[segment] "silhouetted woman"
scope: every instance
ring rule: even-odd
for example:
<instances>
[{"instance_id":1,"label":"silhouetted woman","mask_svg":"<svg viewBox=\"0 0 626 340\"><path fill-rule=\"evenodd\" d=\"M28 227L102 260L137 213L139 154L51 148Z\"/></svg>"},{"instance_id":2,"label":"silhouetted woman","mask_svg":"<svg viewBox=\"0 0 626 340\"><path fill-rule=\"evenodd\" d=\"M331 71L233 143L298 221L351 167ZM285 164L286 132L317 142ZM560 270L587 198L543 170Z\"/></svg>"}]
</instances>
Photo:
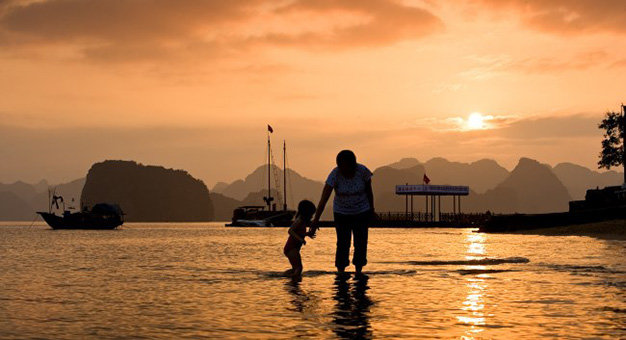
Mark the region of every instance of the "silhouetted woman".
<instances>
[{"instance_id":1,"label":"silhouetted woman","mask_svg":"<svg viewBox=\"0 0 626 340\"><path fill-rule=\"evenodd\" d=\"M374 214L374 205L371 181L372 173L368 168L357 162L355 154L349 150L343 150L338 154L336 159L337 167L332 170L327 179L309 233L309 237L314 237L319 225L319 219L333 190L335 191L333 206L335 226L337 238L337 246L335 258L335 266L341 274L349 264L349 257L351 237L354 236L354 254L352 262L354 264L356 273L360 274L363 266L367 264L368 225Z\"/></svg>"}]
</instances>

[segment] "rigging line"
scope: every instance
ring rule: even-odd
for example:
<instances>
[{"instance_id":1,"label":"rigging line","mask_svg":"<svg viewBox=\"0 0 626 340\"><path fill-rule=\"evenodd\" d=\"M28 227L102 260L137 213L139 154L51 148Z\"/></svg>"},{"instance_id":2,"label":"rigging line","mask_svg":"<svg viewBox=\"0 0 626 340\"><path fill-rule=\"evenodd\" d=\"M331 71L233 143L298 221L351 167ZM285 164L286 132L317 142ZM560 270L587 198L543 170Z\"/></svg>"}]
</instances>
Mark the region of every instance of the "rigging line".
<instances>
[{"instance_id":1,"label":"rigging line","mask_svg":"<svg viewBox=\"0 0 626 340\"><path fill-rule=\"evenodd\" d=\"M267 155L268 149L266 144L264 147L263 158L261 162L260 162L262 170L261 172L261 176L256 179L256 188L259 188L262 195L263 197L263 190L264 192L266 182L265 181L267 174L267 170L265 165L268 158L268 153ZM254 171L258 170L258 166L257 168L252 171Z\"/></svg>"},{"instance_id":2,"label":"rigging line","mask_svg":"<svg viewBox=\"0 0 626 340\"><path fill-rule=\"evenodd\" d=\"M39 215L37 214L35 214L35 217L31 223L28 229L30 229L34 224L37 219L38 219Z\"/></svg>"},{"instance_id":3,"label":"rigging line","mask_svg":"<svg viewBox=\"0 0 626 340\"><path fill-rule=\"evenodd\" d=\"M292 171L288 171L287 170L287 169L291 169L288 156L286 156L285 159L285 167L284 171L286 171L287 182L285 184L289 192L291 206L295 208L296 207L295 202L295 198L293 192L293 186L292 175ZM288 183L289 185L286 184Z\"/></svg>"},{"instance_id":4,"label":"rigging line","mask_svg":"<svg viewBox=\"0 0 626 340\"><path fill-rule=\"evenodd\" d=\"M271 149L270 148L271 162L271 166L274 177L276 196L276 205L282 207L283 204L282 201L280 190L281 189L280 182L278 174L278 168L275 163L273 150Z\"/></svg>"}]
</instances>

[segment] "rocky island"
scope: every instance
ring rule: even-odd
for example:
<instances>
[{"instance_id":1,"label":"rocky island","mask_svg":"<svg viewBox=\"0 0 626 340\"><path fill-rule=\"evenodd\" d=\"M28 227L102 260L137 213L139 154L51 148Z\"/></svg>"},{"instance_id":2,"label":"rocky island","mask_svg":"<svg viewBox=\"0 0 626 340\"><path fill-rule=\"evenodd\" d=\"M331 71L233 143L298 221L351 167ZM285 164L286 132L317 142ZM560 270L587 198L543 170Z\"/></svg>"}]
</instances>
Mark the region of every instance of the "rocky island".
<instances>
[{"instance_id":1,"label":"rocky island","mask_svg":"<svg viewBox=\"0 0 626 340\"><path fill-rule=\"evenodd\" d=\"M126 214L125 220L129 222L178 222L209 221L213 219L213 207L209 192L204 182L193 177L185 171L165 168L160 166L147 166L131 161L108 160L93 164L87 175L81 198L81 207L90 207L97 203L104 202L118 204Z\"/></svg>"}]
</instances>

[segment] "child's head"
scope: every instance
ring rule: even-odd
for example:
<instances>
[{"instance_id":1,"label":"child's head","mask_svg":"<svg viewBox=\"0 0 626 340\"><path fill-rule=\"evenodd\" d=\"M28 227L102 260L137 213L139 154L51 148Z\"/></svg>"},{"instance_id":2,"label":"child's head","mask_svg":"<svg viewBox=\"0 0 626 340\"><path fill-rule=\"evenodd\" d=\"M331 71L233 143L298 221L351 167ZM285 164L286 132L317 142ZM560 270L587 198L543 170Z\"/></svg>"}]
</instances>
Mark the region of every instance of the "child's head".
<instances>
[{"instance_id":1,"label":"child's head","mask_svg":"<svg viewBox=\"0 0 626 340\"><path fill-rule=\"evenodd\" d=\"M311 201L307 200L301 200L298 205L297 216L301 219L306 221L311 220L316 211L316 206Z\"/></svg>"}]
</instances>

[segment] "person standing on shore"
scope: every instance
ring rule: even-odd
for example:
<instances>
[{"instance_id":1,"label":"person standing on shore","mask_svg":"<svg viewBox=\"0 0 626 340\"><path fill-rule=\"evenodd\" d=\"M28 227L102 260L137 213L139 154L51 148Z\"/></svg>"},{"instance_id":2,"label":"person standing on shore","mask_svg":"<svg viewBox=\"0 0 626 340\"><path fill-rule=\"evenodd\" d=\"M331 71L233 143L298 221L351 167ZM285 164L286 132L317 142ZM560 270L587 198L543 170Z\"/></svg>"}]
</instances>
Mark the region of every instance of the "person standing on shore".
<instances>
[{"instance_id":1,"label":"person standing on shore","mask_svg":"<svg viewBox=\"0 0 626 340\"><path fill-rule=\"evenodd\" d=\"M371 220L375 215L371 178L373 174L368 168L357 162L355 154L349 150L343 150L337 155L336 160L337 167L332 170L327 179L311 226L308 235L313 238L319 228L319 220L324 210L331 193L335 192L333 206L335 227L337 239L337 245L335 259L335 265L339 273L343 273L346 267L350 264L349 257L351 238L354 237L354 254L352 262L354 264L356 273L361 274L363 268L367 263L368 226Z\"/></svg>"}]
</instances>

